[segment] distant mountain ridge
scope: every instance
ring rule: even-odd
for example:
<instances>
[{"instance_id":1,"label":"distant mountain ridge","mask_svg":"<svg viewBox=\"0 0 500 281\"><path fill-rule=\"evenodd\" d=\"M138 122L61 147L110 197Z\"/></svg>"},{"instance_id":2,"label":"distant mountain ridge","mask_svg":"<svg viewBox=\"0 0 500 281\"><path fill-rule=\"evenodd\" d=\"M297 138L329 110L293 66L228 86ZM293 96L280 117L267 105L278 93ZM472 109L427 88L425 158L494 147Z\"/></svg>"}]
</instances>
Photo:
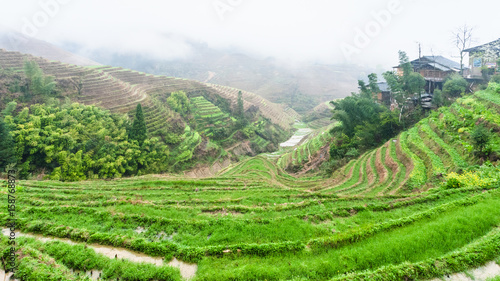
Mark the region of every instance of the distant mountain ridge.
<instances>
[{"instance_id":1,"label":"distant mountain ridge","mask_svg":"<svg viewBox=\"0 0 500 281\"><path fill-rule=\"evenodd\" d=\"M163 60L151 57L147 54L132 53L126 54L119 54L105 49L89 50L84 47L69 43L61 46L75 53L81 54L107 65L114 65L158 75L165 75L197 80L241 89L258 94L272 102L285 103L301 113L305 113L321 102L349 96L351 92L357 91L357 81L374 70L354 65L336 65L313 63L297 63L293 65L278 61L273 58L257 58L234 49L216 49L208 47L208 44L189 42L193 55L187 59Z\"/></svg>"},{"instance_id":2,"label":"distant mountain ridge","mask_svg":"<svg viewBox=\"0 0 500 281\"><path fill-rule=\"evenodd\" d=\"M32 54L33 56L42 57L46 59L71 64L82 66L91 66L100 65L100 64L87 58L71 53L47 42L29 37L21 33L13 31L0 31L0 49L4 49L8 51L21 52L21 53Z\"/></svg>"},{"instance_id":3,"label":"distant mountain ridge","mask_svg":"<svg viewBox=\"0 0 500 281\"><path fill-rule=\"evenodd\" d=\"M168 61L151 57L147 54L132 53L124 54L118 54L113 51L101 49L88 51L82 46L69 42L58 47L50 43L26 36L21 33L13 31L0 31L0 49L25 53L55 61L82 66L113 65L148 73L196 80L200 82L207 82L245 90L259 95L274 103L283 103L293 108L302 114L306 113L319 103L348 96L352 92L357 90L357 80L370 70L354 65L337 65L302 63L292 66L281 63L272 58L259 59L242 53L236 50L219 50L211 48L202 43L189 42L194 54L189 58Z\"/></svg>"}]
</instances>

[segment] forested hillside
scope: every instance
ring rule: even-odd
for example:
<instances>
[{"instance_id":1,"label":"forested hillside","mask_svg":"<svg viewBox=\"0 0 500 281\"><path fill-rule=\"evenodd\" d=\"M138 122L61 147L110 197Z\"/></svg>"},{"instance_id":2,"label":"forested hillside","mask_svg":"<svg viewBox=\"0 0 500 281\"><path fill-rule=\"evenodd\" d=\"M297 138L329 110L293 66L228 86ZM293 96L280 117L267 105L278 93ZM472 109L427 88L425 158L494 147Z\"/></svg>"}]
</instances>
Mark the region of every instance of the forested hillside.
<instances>
[{"instance_id":1,"label":"forested hillside","mask_svg":"<svg viewBox=\"0 0 500 281\"><path fill-rule=\"evenodd\" d=\"M8 121L5 129L11 130L18 148L16 153L18 165L23 168L22 178L33 174L50 175L50 179L75 180L93 178L109 178L142 174L178 171L219 163L238 160L241 156L252 156L258 153L276 150L280 142L285 140L291 133L291 125L298 116L294 111L267 101L251 93L230 88L181 79L149 75L119 68L107 67L82 67L53 62L13 52L0 51L0 110L8 109L1 116ZM142 107L147 142L137 142L138 147L133 148L129 132L133 124L138 104ZM87 162L75 171L69 171L65 163L83 161L91 158L94 163ZM108 145L118 154L103 155L99 150L106 151ZM126 161L136 161L137 152L145 159L133 164ZM80 146L81 142L92 143L91 147ZM69 112L73 113L71 120L63 116ZM54 146L58 141L66 144ZM71 140L59 140L70 136ZM102 118L107 121L93 122ZM53 130L61 135L53 135ZM59 155L62 149L66 154Z\"/></svg>"}]
</instances>

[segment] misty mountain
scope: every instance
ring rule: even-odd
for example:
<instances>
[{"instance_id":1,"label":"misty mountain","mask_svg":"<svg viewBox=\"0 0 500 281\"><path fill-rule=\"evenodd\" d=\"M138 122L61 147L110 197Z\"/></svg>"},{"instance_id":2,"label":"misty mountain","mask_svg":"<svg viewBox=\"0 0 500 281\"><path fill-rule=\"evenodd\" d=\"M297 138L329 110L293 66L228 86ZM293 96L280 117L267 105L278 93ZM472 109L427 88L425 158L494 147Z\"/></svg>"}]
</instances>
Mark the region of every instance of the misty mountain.
<instances>
[{"instance_id":1,"label":"misty mountain","mask_svg":"<svg viewBox=\"0 0 500 281\"><path fill-rule=\"evenodd\" d=\"M12 31L0 31L0 49L4 49L8 51L14 51L29 54L47 59L75 65L86 66L99 65L99 63L78 55L76 55L47 42L30 37L18 32Z\"/></svg>"},{"instance_id":2,"label":"misty mountain","mask_svg":"<svg viewBox=\"0 0 500 281\"><path fill-rule=\"evenodd\" d=\"M348 96L352 92L357 90L357 80L365 76L371 70L354 65L331 65L307 63L291 64L284 63L270 57L266 58L257 58L234 49L226 49L222 50L211 48L202 43L189 43L193 53L189 58L173 60L164 60L155 58L150 55L141 53L132 53L120 54L108 49L101 49L89 50L82 46L71 43L66 43L61 47L75 53L83 55L102 64L123 67L153 74L192 79L199 81L228 86L256 93L267 99L274 102L287 104L300 113L304 113L316 106L318 103Z\"/></svg>"},{"instance_id":3,"label":"misty mountain","mask_svg":"<svg viewBox=\"0 0 500 281\"><path fill-rule=\"evenodd\" d=\"M95 65L106 65L119 66L148 73L189 79L232 87L255 93L273 102L286 104L302 114L307 112L319 103L348 96L352 92L357 90L357 80L362 78L373 70L355 65L333 65L310 63L285 63L271 57L260 58L242 52L236 49L220 49L210 48L206 43L187 42L191 48L190 57L171 60L160 59L151 54L143 53L123 53L108 49L89 49L85 46L70 42L66 42L57 46L44 41L28 37L17 31L0 32L0 48L10 51L15 51L31 54L49 59L82 66Z\"/></svg>"}]
</instances>

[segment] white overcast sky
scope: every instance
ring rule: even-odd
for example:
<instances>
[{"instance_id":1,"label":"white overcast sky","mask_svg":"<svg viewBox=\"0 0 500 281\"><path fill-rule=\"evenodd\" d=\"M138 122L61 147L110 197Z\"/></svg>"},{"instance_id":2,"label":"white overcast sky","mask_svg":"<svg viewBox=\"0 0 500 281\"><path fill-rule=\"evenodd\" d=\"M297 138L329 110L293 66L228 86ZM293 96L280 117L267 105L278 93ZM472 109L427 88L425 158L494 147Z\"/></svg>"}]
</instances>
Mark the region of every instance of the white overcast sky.
<instances>
[{"instance_id":1,"label":"white overcast sky","mask_svg":"<svg viewBox=\"0 0 500 281\"><path fill-rule=\"evenodd\" d=\"M140 1L122 0L1 0L0 26L31 34L38 38L52 43L73 42L85 45L88 49L105 47L123 53L140 51L162 59L189 57L191 49L185 41L205 42L212 48L236 48L244 52L261 57L271 56L288 61L309 61L334 64L348 62L374 67L378 66L389 67L397 63L397 50L405 50L412 60L418 56L417 42L421 42L423 55L438 54L457 60L458 52L451 41L453 29L465 24L474 27L474 46L500 38L498 15L500 8L500 0L483 1L441 0L211 0L144 0Z\"/></svg>"}]
</instances>

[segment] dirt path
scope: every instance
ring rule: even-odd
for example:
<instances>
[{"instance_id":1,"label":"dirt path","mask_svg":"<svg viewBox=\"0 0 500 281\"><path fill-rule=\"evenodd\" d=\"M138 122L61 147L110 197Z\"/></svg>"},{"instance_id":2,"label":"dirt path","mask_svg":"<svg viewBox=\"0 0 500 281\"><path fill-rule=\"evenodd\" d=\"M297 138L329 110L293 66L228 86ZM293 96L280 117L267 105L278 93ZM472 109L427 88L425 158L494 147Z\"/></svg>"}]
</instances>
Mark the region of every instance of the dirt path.
<instances>
[{"instance_id":1,"label":"dirt path","mask_svg":"<svg viewBox=\"0 0 500 281\"><path fill-rule=\"evenodd\" d=\"M325 145L317 152L316 152L314 156L309 155L309 158L308 162L304 164L304 169L296 173L296 177L304 174L311 170L318 168L320 165L329 159L329 145Z\"/></svg>"},{"instance_id":2,"label":"dirt path","mask_svg":"<svg viewBox=\"0 0 500 281\"><path fill-rule=\"evenodd\" d=\"M211 71L208 71L208 76L206 80L205 79L204 83L207 83L211 80L216 76L216 73Z\"/></svg>"},{"instance_id":3,"label":"dirt path","mask_svg":"<svg viewBox=\"0 0 500 281\"><path fill-rule=\"evenodd\" d=\"M406 170L405 178L400 184L397 188L393 189L389 194L393 195L403 187L404 185L408 180L411 173L413 171L414 165L412 161L409 157L409 156L404 153L400 145L400 141L401 136L399 136L396 143L396 153L399 161L405 166Z\"/></svg>"},{"instance_id":4,"label":"dirt path","mask_svg":"<svg viewBox=\"0 0 500 281\"><path fill-rule=\"evenodd\" d=\"M369 187L373 184L376 177L373 171L371 164L372 160L374 156L374 154L370 154L372 155L367 159L366 164L365 171L366 169L367 179L367 183L368 181L367 187Z\"/></svg>"},{"instance_id":5,"label":"dirt path","mask_svg":"<svg viewBox=\"0 0 500 281\"><path fill-rule=\"evenodd\" d=\"M383 146L381 146L377 151L376 153L375 166L377 172L379 176L379 183L383 183L386 180L387 176L387 171L382 162L382 157L381 155Z\"/></svg>"},{"instance_id":6,"label":"dirt path","mask_svg":"<svg viewBox=\"0 0 500 281\"><path fill-rule=\"evenodd\" d=\"M388 142L385 158L385 163L388 168L392 171L392 182L397 176L398 171L399 173L399 168L397 164L392 158L390 154L390 152L391 152L389 143Z\"/></svg>"}]
</instances>

